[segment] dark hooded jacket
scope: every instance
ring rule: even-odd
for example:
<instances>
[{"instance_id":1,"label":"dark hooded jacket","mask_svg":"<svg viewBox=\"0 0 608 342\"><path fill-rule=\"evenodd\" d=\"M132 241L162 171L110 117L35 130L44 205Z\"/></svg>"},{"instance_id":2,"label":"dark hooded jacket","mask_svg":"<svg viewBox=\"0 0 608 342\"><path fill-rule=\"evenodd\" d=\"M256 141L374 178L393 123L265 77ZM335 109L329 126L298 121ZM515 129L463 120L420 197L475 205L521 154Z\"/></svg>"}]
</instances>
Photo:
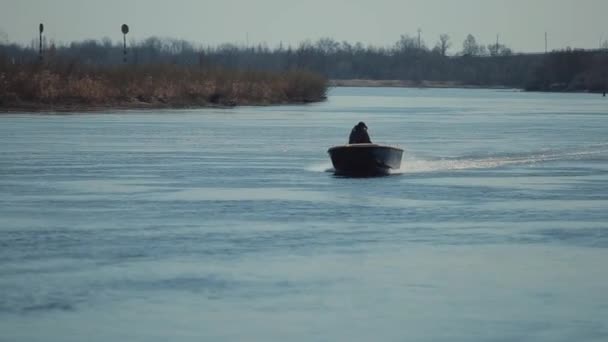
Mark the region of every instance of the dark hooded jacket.
<instances>
[{"instance_id":1,"label":"dark hooded jacket","mask_svg":"<svg viewBox=\"0 0 608 342\"><path fill-rule=\"evenodd\" d=\"M372 143L371 142L370 138L367 132L367 127L364 122L359 122L351 131L349 138L349 144L350 144Z\"/></svg>"}]
</instances>

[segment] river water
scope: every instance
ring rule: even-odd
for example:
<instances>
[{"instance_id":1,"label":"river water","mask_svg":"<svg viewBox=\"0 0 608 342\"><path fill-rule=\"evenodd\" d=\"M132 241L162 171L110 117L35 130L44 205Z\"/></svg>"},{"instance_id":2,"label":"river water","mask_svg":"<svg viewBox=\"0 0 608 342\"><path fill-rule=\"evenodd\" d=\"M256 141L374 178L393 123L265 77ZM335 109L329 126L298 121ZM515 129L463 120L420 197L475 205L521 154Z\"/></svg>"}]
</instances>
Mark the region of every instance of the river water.
<instances>
[{"instance_id":1,"label":"river water","mask_svg":"<svg viewBox=\"0 0 608 342\"><path fill-rule=\"evenodd\" d=\"M607 341L608 335L608 100L597 95L525 93L507 90L430 90L374 88L335 88L325 103L291 106L69 114L0 114L0 341L520 341ZM358 179L333 177L326 149L346 142L350 129L359 121L366 121L373 141L405 148L402 170L389 177Z\"/></svg>"}]
</instances>

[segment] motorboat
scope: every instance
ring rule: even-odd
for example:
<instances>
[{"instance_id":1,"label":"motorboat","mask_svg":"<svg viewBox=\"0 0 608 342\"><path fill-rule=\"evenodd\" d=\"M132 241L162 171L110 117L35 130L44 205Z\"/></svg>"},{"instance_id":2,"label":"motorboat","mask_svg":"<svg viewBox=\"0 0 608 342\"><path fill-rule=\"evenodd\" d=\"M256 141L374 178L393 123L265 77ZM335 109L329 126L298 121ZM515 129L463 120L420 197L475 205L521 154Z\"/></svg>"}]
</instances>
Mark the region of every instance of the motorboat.
<instances>
[{"instance_id":1,"label":"motorboat","mask_svg":"<svg viewBox=\"0 0 608 342\"><path fill-rule=\"evenodd\" d=\"M399 169L401 165L403 150L396 147L367 143L361 144L350 144L332 147L328 150L336 175L356 177L367 177L388 175L393 170Z\"/></svg>"}]
</instances>

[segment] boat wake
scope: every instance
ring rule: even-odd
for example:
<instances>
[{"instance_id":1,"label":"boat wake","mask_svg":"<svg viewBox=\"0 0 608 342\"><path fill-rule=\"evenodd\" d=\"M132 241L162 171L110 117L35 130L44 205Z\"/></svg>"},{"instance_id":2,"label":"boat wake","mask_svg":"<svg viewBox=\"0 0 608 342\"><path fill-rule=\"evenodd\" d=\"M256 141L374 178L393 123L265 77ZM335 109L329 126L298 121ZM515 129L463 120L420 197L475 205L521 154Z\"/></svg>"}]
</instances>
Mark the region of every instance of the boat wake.
<instances>
[{"instance_id":1,"label":"boat wake","mask_svg":"<svg viewBox=\"0 0 608 342\"><path fill-rule=\"evenodd\" d=\"M311 165L305 169L308 171L315 172L333 172L335 171L331 163L332 162L326 162L324 163L320 163Z\"/></svg>"},{"instance_id":2,"label":"boat wake","mask_svg":"<svg viewBox=\"0 0 608 342\"><path fill-rule=\"evenodd\" d=\"M414 156L404 157L401 166L399 170L394 170L393 174L415 173L436 172L456 170L479 169L489 169L512 165L526 165L546 162L568 160L575 160L600 156L604 156L608 157L608 144L596 145L574 150L550 151L551 150L526 154L485 157L480 158L470 157L445 158L432 160L427 160L419 159Z\"/></svg>"},{"instance_id":3,"label":"boat wake","mask_svg":"<svg viewBox=\"0 0 608 342\"><path fill-rule=\"evenodd\" d=\"M524 154L495 156L487 157L454 157L435 159L425 159L419 158L406 152L404 155L400 169L391 171L391 174L404 174L434 172L474 169L487 169L498 168L511 165L525 165L536 164L546 162L566 160L574 160L599 157L608 158L608 144L603 144L593 145L582 148L566 150L547 150ZM334 172L331 162L313 164L305 169L314 172Z\"/></svg>"}]
</instances>

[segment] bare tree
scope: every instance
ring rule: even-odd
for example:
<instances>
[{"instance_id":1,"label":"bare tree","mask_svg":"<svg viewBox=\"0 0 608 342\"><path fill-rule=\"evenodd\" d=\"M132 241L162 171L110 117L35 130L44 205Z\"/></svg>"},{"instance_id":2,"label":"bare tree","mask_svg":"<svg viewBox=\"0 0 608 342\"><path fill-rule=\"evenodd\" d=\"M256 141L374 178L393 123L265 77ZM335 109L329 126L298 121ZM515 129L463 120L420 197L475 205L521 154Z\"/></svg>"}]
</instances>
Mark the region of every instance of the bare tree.
<instances>
[{"instance_id":1,"label":"bare tree","mask_svg":"<svg viewBox=\"0 0 608 342\"><path fill-rule=\"evenodd\" d=\"M0 44L8 44L9 40L8 34L6 32L1 29L0 30Z\"/></svg>"},{"instance_id":2,"label":"bare tree","mask_svg":"<svg viewBox=\"0 0 608 342\"><path fill-rule=\"evenodd\" d=\"M487 48L490 55L491 56L498 56L499 54L500 45L498 44L489 44Z\"/></svg>"},{"instance_id":3,"label":"bare tree","mask_svg":"<svg viewBox=\"0 0 608 342\"><path fill-rule=\"evenodd\" d=\"M513 54L512 50L504 45L503 44L499 52L499 55L504 56L511 56Z\"/></svg>"},{"instance_id":4,"label":"bare tree","mask_svg":"<svg viewBox=\"0 0 608 342\"><path fill-rule=\"evenodd\" d=\"M463 47L462 54L465 56L475 56L480 55L481 49L480 44L479 46L475 38L472 34L468 34L466 38L463 43Z\"/></svg>"},{"instance_id":5,"label":"bare tree","mask_svg":"<svg viewBox=\"0 0 608 342\"><path fill-rule=\"evenodd\" d=\"M452 43L450 41L450 36L447 34L441 34L438 41L435 46L435 50L439 52L442 56L446 56L447 54L447 50L451 47Z\"/></svg>"},{"instance_id":6,"label":"bare tree","mask_svg":"<svg viewBox=\"0 0 608 342\"><path fill-rule=\"evenodd\" d=\"M412 51L418 49L418 44L416 39L411 37L408 35L401 35L399 40L396 44L396 46L395 46L398 51L403 52Z\"/></svg>"},{"instance_id":7,"label":"bare tree","mask_svg":"<svg viewBox=\"0 0 608 342\"><path fill-rule=\"evenodd\" d=\"M112 48L112 40L108 37L107 36L102 38L101 42L104 47L104 48L108 49Z\"/></svg>"},{"instance_id":8,"label":"bare tree","mask_svg":"<svg viewBox=\"0 0 608 342\"><path fill-rule=\"evenodd\" d=\"M320 39L315 43L315 47L323 53L328 54L332 54L337 52L340 46L340 43L331 38L326 37Z\"/></svg>"},{"instance_id":9,"label":"bare tree","mask_svg":"<svg viewBox=\"0 0 608 342\"><path fill-rule=\"evenodd\" d=\"M490 56L508 56L512 54L512 50L505 45L501 44L489 44L487 48L488 51Z\"/></svg>"}]
</instances>

